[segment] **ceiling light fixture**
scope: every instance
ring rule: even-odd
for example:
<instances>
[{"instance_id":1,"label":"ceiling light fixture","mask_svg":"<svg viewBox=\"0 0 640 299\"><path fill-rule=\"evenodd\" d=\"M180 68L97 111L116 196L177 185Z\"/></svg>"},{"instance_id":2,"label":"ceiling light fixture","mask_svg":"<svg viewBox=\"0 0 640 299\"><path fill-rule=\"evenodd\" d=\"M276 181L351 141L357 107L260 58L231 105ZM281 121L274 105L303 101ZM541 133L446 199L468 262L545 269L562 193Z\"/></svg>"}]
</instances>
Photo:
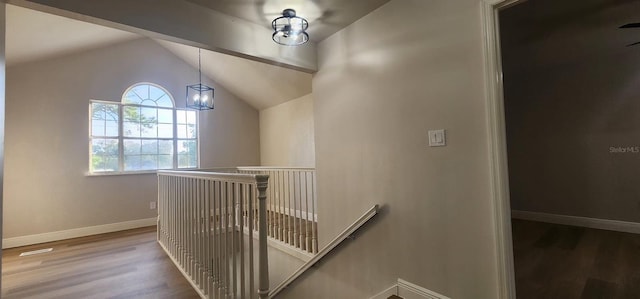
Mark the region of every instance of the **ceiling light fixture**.
<instances>
[{"instance_id":1,"label":"ceiling light fixture","mask_svg":"<svg viewBox=\"0 0 640 299\"><path fill-rule=\"evenodd\" d=\"M309 40L309 36L306 31L308 27L308 22L306 19L296 16L296 11L290 8L284 10L281 17L274 19L272 23L272 27L274 30L272 37L273 41L281 45L294 46L305 44Z\"/></svg>"},{"instance_id":2,"label":"ceiling light fixture","mask_svg":"<svg viewBox=\"0 0 640 299\"><path fill-rule=\"evenodd\" d=\"M214 105L213 101L214 95L214 88L202 84L201 59L201 49L198 49L198 60L199 82L198 84L188 85L186 88L186 106L189 108L199 110L210 110L214 109Z\"/></svg>"}]
</instances>

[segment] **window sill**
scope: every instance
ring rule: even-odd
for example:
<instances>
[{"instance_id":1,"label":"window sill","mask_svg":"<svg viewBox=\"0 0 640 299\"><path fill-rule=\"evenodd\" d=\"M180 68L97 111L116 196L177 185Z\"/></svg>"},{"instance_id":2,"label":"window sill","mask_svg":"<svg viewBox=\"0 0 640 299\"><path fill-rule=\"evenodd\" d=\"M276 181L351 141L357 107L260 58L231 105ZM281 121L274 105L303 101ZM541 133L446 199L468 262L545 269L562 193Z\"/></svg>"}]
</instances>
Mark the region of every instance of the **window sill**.
<instances>
[{"instance_id":1,"label":"window sill","mask_svg":"<svg viewBox=\"0 0 640 299\"><path fill-rule=\"evenodd\" d=\"M151 171L144 171L124 172L101 172L91 173L89 172L85 173L85 176L89 177L93 177L114 176L132 175L151 174L155 174L157 173L156 169Z\"/></svg>"},{"instance_id":2,"label":"window sill","mask_svg":"<svg viewBox=\"0 0 640 299\"><path fill-rule=\"evenodd\" d=\"M115 176L137 175L157 174L157 170L150 170L146 171L138 171L116 172L97 172L93 173L89 172L85 173L86 178L87 177L94 177ZM189 170L198 170L198 168L182 168L178 169L161 169L164 170L176 170L180 171Z\"/></svg>"}]
</instances>

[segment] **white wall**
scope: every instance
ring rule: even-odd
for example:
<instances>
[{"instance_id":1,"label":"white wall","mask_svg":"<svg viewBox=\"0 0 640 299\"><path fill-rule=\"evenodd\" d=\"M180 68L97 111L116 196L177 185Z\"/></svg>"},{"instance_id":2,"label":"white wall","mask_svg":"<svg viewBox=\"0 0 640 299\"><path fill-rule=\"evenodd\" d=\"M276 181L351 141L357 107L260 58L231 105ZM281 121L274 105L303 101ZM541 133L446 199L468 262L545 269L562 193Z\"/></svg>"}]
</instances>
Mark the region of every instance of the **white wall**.
<instances>
[{"instance_id":1,"label":"white wall","mask_svg":"<svg viewBox=\"0 0 640 299\"><path fill-rule=\"evenodd\" d=\"M498 296L492 199L490 195L487 122L485 109L480 0L393 0L387 4L319 44L319 70L313 81L319 228L321 247L374 204L382 204L382 213L361 232L285 291L279 298L368 298L392 284L400 277L452 298L463 299L492 299ZM428 129L447 129L447 147L430 148L426 145Z\"/></svg>"},{"instance_id":2,"label":"white wall","mask_svg":"<svg viewBox=\"0 0 640 299\"><path fill-rule=\"evenodd\" d=\"M263 166L282 166L305 167L315 167L314 119L313 118L313 96L310 94L294 100L266 109L260 111L260 138L261 162Z\"/></svg>"},{"instance_id":3,"label":"white wall","mask_svg":"<svg viewBox=\"0 0 640 299\"><path fill-rule=\"evenodd\" d=\"M143 39L59 58L14 66L7 69L7 120L4 204L4 238L8 238L155 217L156 210L149 210L149 202L157 199L157 178L155 174L115 176L88 177L88 107L90 99L119 101L125 89L135 83L145 81L162 85L173 95L178 106L184 107L185 86L197 81L197 71L151 40ZM203 168L222 166L259 164L259 120L257 111L213 82L205 81L216 88L216 110L201 112L201 164Z\"/></svg>"}]
</instances>

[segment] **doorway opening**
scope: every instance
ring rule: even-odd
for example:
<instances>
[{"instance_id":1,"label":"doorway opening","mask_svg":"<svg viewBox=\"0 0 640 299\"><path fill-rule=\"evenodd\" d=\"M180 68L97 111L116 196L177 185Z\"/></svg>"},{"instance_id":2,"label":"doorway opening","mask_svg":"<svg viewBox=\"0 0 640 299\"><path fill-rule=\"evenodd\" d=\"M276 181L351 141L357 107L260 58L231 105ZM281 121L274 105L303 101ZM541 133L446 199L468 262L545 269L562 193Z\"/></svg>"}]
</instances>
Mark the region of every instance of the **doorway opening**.
<instances>
[{"instance_id":1,"label":"doorway opening","mask_svg":"<svg viewBox=\"0 0 640 299\"><path fill-rule=\"evenodd\" d=\"M494 175L502 242L506 243L501 250L505 280L514 287L508 297L529 298L589 298L596 296L611 298L640 298L640 199L640 186L636 180L640 159L640 87L640 47L631 47L640 36L640 29L634 33L627 24L640 21L636 13L640 8L639 0L617 1L593 0L575 1L529 0L525 2L495 1L487 4L492 11L485 13L488 30L488 55L496 82L490 82L490 116L493 133ZM509 255L512 248L515 260ZM515 270L509 268L513 261Z\"/></svg>"}]
</instances>

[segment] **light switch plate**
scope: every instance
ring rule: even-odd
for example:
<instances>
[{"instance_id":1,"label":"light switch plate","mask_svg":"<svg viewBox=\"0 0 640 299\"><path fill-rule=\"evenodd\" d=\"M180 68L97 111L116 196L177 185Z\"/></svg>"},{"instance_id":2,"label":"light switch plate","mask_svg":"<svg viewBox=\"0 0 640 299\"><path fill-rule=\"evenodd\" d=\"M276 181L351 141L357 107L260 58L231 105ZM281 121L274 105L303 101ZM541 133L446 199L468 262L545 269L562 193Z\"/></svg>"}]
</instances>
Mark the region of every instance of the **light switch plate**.
<instances>
[{"instance_id":1,"label":"light switch plate","mask_svg":"<svg viewBox=\"0 0 640 299\"><path fill-rule=\"evenodd\" d=\"M446 146L446 134L444 129L440 129L440 130L428 130L429 146L432 147L437 147Z\"/></svg>"}]
</instances>

